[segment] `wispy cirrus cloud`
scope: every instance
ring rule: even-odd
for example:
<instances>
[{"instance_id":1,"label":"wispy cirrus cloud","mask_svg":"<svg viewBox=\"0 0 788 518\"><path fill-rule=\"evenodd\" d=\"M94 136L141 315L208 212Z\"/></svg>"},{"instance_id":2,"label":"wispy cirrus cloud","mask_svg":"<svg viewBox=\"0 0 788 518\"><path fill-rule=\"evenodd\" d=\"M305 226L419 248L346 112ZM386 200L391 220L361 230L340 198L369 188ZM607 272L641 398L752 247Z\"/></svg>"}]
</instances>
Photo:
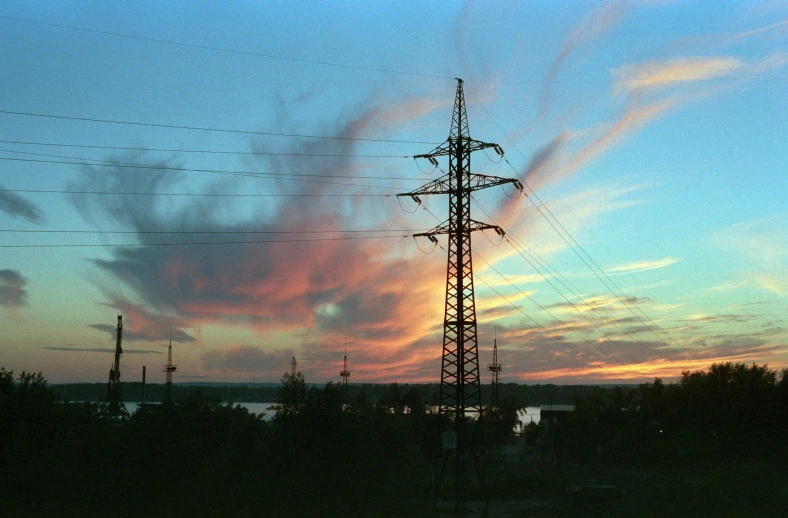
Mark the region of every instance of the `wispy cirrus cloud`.
<instances>
[{"instance_id":1,"label":"wispy cirrus cloud","mask_svg":"<svg viewBox=\"0 0 788 518\"><path fill-rule=\"evenodd\" d=\"M733 252L733 259L741 263L742 276L763 289L777 295L788 295L788 234L787 218L785 214L777 214L764 218L742 222L715 231L711 240L718 246Z\"/></svg>"},{"instance_id":2,"label":"wispy cirrus cloud","mask_svg":"<svg viewBox=\"0 0 788 518\"><path fill-rule=\"evenodd\" d=\"M4 190L2 185L0 185L0 211L12 217L25 219L33 223L39 224L44 221L44 217L40 208L34 203L16 193Z\"/></svg>"},{"instance_id":3,"label":"wispy cirrus cloud","mask_svg":"<svg viewBox=\"0 0 788 518\"><path fill-rule=\"evenodd\" d=\"M154 313L144 307L129 300L115 293L107 293L111 301L101 304L115 309L122 314L124 320L123 337L124 341L157 341L161 342L171 339L177 343L196 342L195 338L181 328L189 326L183 319L170 317ZM88 327L107 333L114 338L117 332L117 324L89 324Z\"/></svg>"},{"instance_id":4,"label":"wispy cirrus cloud","mask_svg":"<svg viewBox=\"0 0 788 518\"><path fill-rule=\"evenodd\" d=\"M709 288L708 287L709 291L723 292L735 290L742 287L747 285L749 283L746 281L727 281Z\"/></svg>"},{"instance_id":5,"label":"wispy cirrus cloud","mask_svg":"<svg viewBox=\"0 0 788 518\"><path fill-rule=\"evenodd\" d=\"M613 91L617 94L624 92L631 94L651 90L655 90L685 84L701 83L720 78L741 78L748 75L753 75L783 67L788 61L788 55L782 52L774 52L759 60L749 63L735 56L678 57L659 62L651 61L634 65L626 65L611 71L614 78Z\"/></svg>"},{"instance_id":6,"label":"wispy cirrus cloud","mask_svg":"<svg viewBox=\"0 0 788 518\"><path fill-rule=\"evenodd\" d=\"M385 211L379 199L322 197L336 191L332 178L354 170L353 152L357 143L353 139L392 121L393 112L376 107L361 110L357 117L339 124L328 124L338 139L301 142L288 148L293 152L327 155L319 161L301 157L260 159L255 168L277 171L279 177L244 179L257 190L309 195L309 204L299 197L277 199L277 203L250 207L251 217L236 215L232 202L218 198L194 199L184 206L153 200L122 200L116 204L94 199L87 204L74 199L87 221L109 220L120 227L138 231L139 247L109 248L112 257L92 261L116 283L103 288L111 306L122 312L129 323L129 339L156 340L168 335L169 315L173 315L173 340L196 341L187 330L209 326L250 330L259 335L262 345L233 346L206 353L202 360L217 372L239 372L246 365L259 367L278 362L277 352L286 349L288 354L310 348L312 340L319 340L324 351L346 341L362 343L375 353L377 372L419 372L421 359L440 355L440 346L427 353L415 350L422 339L440 332L445 262L419 254L410 239L367 239L358 234L343 234L343 230L369 229L374 237L378 227L406 228L414 225L412 218L400 212L395 202ZM76 187L159 190L174 188L182 179L182 175L155 169L94 170L86 166ZM147 246L162 240L148 231L175 231L166 241L233 241L215 246ZM434 105L416 103L400 122L405 123ZM362 193L368 190L349 179L342 183L343 192ZM263 237L238 239L237 232L259 231ZM277 333L288 341L275 346L265 338ZM93 323L94 328L114 334L114 325ZM288 174L299 180L306 171L313 176L307 181L294 181ZM315 231L314 236L303 235L305 230ZM297 338L302 331L313 337ZM133 300L120 294L133 292ZM260 212L268 214L261 223ZM213 184L207 190L220 190ZM290 242L276 243L286 237Z\"/></svg>"},{"instance_id":7,"label":"wispy cirrus cloud","mask_svg":"<svg viewBox=\"0 0 788 518\"><path fill-rule=\"evenodd\" d=\"M666 257L662 259L647 261L640 261L608 268L605 273L616 275L617 274L623 274L634 273L653 270L663 268L678 263L679 259L672 257Z\"/></svg>"},{"instance_id":8,"label":"wispy cirrus cloud","mask_svg":"<svg viewBox=\"0 0 788 518\"><path fill-rule=\"evenodd\" d=\"M539 111L536 117L537 121L542 119L548 111L552 96L553 84L558 73L570 55L578 49L603 36L624 19L630 10L632 3L627 0L615 0L605 3L585 15L581 20L569 33L564 40L560 49L553 61L546 76L541 90Z\"/></svg>"},{"instance_id":9,"label":"wispy cirrus cloud","mask_svg":"<svg viewBox=\"0 0 788 518\"><path fill-rule=\"evenodd\" d=\"M91 353L114 354L115 350L114 348L82 348L76 347L54 346L44 346L40 349L63 352L73 352L82 353L86 352ZM133 349L123 348L123 354L165 354L161 351L137 349Z\"/></svg>"},{"instance_id":10,"label":"wispy cirrus cloud","mask_svg":"<svg viewBox=\"0 0 788 518\"><path fill-rule=\"evenodd\" d=\"M626 65L612 71L615 81L613 87L614 93L629 92L645 89L652 89L670 86L680 83L686 83L704 81L733 74L744 66L742 60L736 57L722 56L714 57L697 57L675 58L662 62L648 62L636 65Z\"/></svg>"}]
</instances>

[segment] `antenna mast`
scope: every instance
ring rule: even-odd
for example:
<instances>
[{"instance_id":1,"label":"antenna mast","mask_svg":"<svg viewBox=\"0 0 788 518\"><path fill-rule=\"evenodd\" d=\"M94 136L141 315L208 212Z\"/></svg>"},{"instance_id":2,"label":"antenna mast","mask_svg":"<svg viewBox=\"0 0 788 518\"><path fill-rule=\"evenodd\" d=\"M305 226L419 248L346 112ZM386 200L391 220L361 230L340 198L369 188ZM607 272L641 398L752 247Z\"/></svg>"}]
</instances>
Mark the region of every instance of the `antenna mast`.
<instances>
[{"instance_id":1,"label":"antenna mast","mask_svg":"<svg viewBox=\"0 0 788 518\"><path fill-rule=\"evenodd\" d=\"M348 365L346 349L345 348L344 361L344 367L340 374L343 379L343 385L344 399L346 405L348 401L348 378L350 377L350 373L348 369Z\"/></svg>"},{"instance_id":2,"label":"antenna mast","mask_svg":"<svg viewBox=\"0 0 788 518\"><path fill-rule=\"evenodd\" d=\"M499 391L498 387L499 381L499 375L502 370L502 365L498 362L497 339L497 335L494 340L493 357L493 362L488 365L488 369L492 374L491 399L491 407L497 411L499 404ZM497 328L496 330L496 336L497 334Z\"/></svg>"},{"instance_id":3,"label":"antenna mast","mask_svg":"<svg viewBox=\"0 0 788 518\"><path fill-rule=\"evenodd\" d=\"M172 350L171 329L170 325L170 337L168 351L168 360L167 364L162 366L162 372L166 372L166 378L164 399L163 403L166 405L172 404L172 380L173 372L177 371L178 366L172 363Z\"/></svg>"},{"instance_id":4,"label":"antenna mast","mask_svg":"<svg viewBox=\"0 0 788 518\"><path fill-rule=\"evenodd\" d=\"M498 226L480 222L471 218L471 195L474 191L510 183L522 190L519 180L495 177L471 173L470 156L472 152L492 148L502 157L503 151L499 145L475 140L470 137L462 79L457 78L457 86L450 132L448 139L429 153L415 156L437 164L436 157L445 156L449 157L449 172L415 190L397 195L411 197L419 204L421 195L449 194L449 219L428 232L414 234L414 238L422 236L437 244L437 235L448 234L448 257L439 410L439 418L449 430L444 433L444 450L455 450L455 488L457 513L464 513L467 490L467 462L473 447L465 421L469 418L480 418L482 414L477 343L477 326L472 265L471 232L489 229L503 236L503 230Z\"/></svg>"},{"instance_id":5,"label":"antenna mast","mask_svg":"<svg viewBox=\"0 0 788 518\"><path fill-rule=\"evenodd\" d=\"M109 378L107 386L107 399L109 404L108 411L109 416L115 418L129 418L129 413L124 404L122 398L120 379L120 358L122 354L122 331L123 327L122 320L122 315L118 315L118 319L116 331L117 335L114 357L114 362L109 371Z\"/></svg>"}]
</instances>

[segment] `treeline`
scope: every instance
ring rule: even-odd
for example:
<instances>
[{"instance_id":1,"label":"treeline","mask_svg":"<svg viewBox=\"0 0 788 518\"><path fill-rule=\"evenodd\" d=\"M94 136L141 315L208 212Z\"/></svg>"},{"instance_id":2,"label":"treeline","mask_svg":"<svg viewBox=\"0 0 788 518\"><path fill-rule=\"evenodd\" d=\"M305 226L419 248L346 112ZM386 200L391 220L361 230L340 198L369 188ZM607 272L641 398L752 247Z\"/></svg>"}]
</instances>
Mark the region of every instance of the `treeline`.
<instances>
[{"instance_id":1,"label":"treeline","mask_svg":"<svg viewBox=\"0 0 788 518\"><path fill-rule=\"evenodd\" d=\"M513 383L499 383L499 391L502 398L514 398L523 402L528 406L539 406L545 404L573 404L576 399L592 393L599 387L582 385L561 385L543 384L529 385ZM196 392L216 398L224 402L273 402L277 400L279 387L274 386L258 387L239 384L219 385L214 384L208 385L191 384L187 385L175 383L173 387L173 397L177 399L187 397ZM98 402L106 399L106 383L75 383L73 384L57 384L50 386L60 398L67 401ZM390 391L391 384L350 384L349 389L350 398L355 398L362 390L370 402L376 403ZM437 405L439 394L439 384L398 384L401 390L407 392L412 388L420 390L429 405ZM141 382L121 382L124 401L138 402L143 400L143 388ZM164 384L155 384L147 383L145 387L145 402L161 402L164 396ZM486 405L490 400L490 385L485 383L482 387L482 400Z\"/></svg>"},{"instance_id":2,"label":"treeline","mask_svg":"<svg viewBox=\"0 0 788 518\"><path fill-rule=\"evenodd\" d=\"M621 388L597 389L576 399L574 412L554 423L551 440L558 453L576 461L597 462L621 465L669 469L678 465L695 466L712 466L721 462L771 462L779 458L783 470L788 453L788 368L779 373L764 365L735 363L714 364L706 371L684 371L678 384L664 385L660 379L632 390Z\"/></svg>"},{"instance_id":3,"label":"treeline","mask_svg":"<svg viewBox=\"0 0 788 518\"><path fill-rule=\"evenodd\" d=\"M223 403L215 396L193 391L169 405L145 405L127 419L113 418L106 403L64 403L40 374L23 373L17 377L4 369L0 370L0 485L0 516L283 516L426 516L436 454L440 449L440 431L435 414L429 414L426 396L419 388L391 386L376 405L367 398L363 386L347 405L341 387L330 383L323 387L308 387L301 375L285 376L276 396L280 408L269 423L240 406Z\"/></svg>"},{"instance_id":4,"label":"treeline","mask_svg":"<svg viewBox=\"0 0 788 518\"><path fill-rule=\"evenodd\" d=\"M40 374L0 371L0 516L155 516L168 515L226 516L428 516L441 449L441 425L432 410L434 385L357 386L346 403L341 385L309 386L301 375L285 375L274 396L279 408L269 423L238 405L224 403L218 395L189 390L170 405L146 405L125 420L113 417L107 403L65 403ZM552 459L571 461L579 465L645 469L674 473L699 466L714 474L722 464L761 462L755 473L775 474L773 487L758 477L706 492L730 504L728 487L739 487L750 494L780 493L788 454L788 370L779 374L759 365L715 364L708 371L684 372L679 383L665 386L660 380L635 387L585 387L567 402L560 387L541 386L542 394L526 401L503 390L500 410L486 412L484 422L470 424L472 441L480 451L483 436L495 452L501 444L524 441L511 435L517 423L517 410L529 404L574 402L576 411L524 427L528 448L504 464L491 490L494 497L564 501L573 482L560 473L547 480L542 462ZM382 388L377 398L370 396L370 387Z\"/></svg>"}]
</instances>

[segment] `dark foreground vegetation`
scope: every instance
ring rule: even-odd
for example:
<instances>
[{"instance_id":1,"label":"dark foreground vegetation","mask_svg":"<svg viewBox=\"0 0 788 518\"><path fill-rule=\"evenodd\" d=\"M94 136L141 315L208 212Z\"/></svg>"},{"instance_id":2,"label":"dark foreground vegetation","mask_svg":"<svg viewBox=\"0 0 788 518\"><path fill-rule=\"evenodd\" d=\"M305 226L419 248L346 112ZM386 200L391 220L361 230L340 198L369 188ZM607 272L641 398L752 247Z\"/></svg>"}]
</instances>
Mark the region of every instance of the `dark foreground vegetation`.
<instances>
[{"instance_id":1,"label":"dark foreground vegetation","mask_svg":"<svg viewBox=\"0 0 788 518\"><path fill-rule=\"evenodd\" d=\"M196 392L217 398L225 402L270 402L277 401L279 388L277 384L268 384L261 386L238 384L176 384L172 388L174 398L185 398ZM535 404L573 404L577 398L590 394L596 390L596 386L574 385L566 385L560 386L548 384L526 385L511 383L500 383L500 391L503 396ZM50 386L62 399L70 401L103 401L106 397L106 383L70 383ZM146 383L143 399L143 387L141 382L121 382L125 401L163 401L165 389L164 384ZM391 391L391 384L349 384L349 394L351 399L358 397L362 389L367 400L376 403ZM398 384L399 392L406 393L413 389L417 391L432 405L437 405L439 394L439 383L414 385ZM490 401L490 386L485 384L482 388L482 401Z\"/></svg>"},{"instance_id":2,"label":"dark foreground vegetation","mask_svg":"<svg viewBox=\"0 0 788 518\"><path fill-rule=\"evenodd\" d=\"M346 406L340 386L308 387L301 376L285 375L276 395L280 407L270 423L214 396L191 392L170 405L145 405L125 421L108 417L106 403L63 403L40 374L14 373L1 369L0 384L0 516L430 516L440 436L437 417L429 412L430 396L421 387L392 385L373 403L363 389L353 395ZM758 365L722 364L705 371L685 372L679 384L664 386L660 380L634 388L595 388L575 397L575 411L523 427L523 434L514 436L517 408L545 402L504 397L499 413L488 412L475 434L485 430L491 446L491 516L787 516L788 507L788 372L777 373Z\"/></svg>"}]
</instances>

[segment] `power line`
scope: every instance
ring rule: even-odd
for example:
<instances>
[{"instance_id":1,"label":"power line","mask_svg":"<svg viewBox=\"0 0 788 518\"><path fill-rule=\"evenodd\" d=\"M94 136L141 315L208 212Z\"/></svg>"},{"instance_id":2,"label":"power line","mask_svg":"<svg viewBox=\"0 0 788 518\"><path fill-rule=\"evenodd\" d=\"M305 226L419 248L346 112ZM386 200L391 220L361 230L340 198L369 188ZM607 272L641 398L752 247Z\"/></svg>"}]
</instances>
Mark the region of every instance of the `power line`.
<instances>
[{"instance_id":1,"label":"power line","mask_svg":"<svg viewBox=\"0 0 788 518\"><path fill-rule=\"evenodd\" d=\"M545 209L559 225L599 270L618 290L622 295L626 296L618 286L598 265L570 234L539 197L531 186L522 178L523 185L530 190L533 195L542 205ZM665 345L671 347L663 339L658 336L656 332L643 322L641 318L609 287L580 256L574 248L564 239L570 247L594 274L605 286L635 317ZM679 344L675 339L662 329L639 307L635 306L638 310L655 328L659 330L686 353L690 354L697 359L697 356ZM471 92L474 99L501 132L504 138L508 140L506 133L497 121L491 114L480 100ZM567 210L600 245L599 241L571 210L561 201L562 204ZM537 169L536 173L548 188L555 196L555 192ZM514 149L524 158L526 157L514 142L513 145ZM504 156L504 159L511 169L519 176L516 170ZM541 214L542 212L533 200L529 199ZM563 237L547 218L542 214L556 231Z\"/></svg>"},{"instance_id":2,"label":"power line","mask_svg":"<svg viewBox=\"0 0 788 518\"><path fill-rule=\"evenodd\" d=\"M151 123L92 118L25 112L6 110L0 110L0 114L5 114L32 117L89 122L148 127L175 129L251 135L278 136L282 137L305 138L334 140L410 144L429 144L433 145L440 144L434 142L379 139L356 137L326 136L322 135L298 134L231 129L178 125L171 125L156 123Z\"/></svg>"},{"instance_id":3,"label":"power line","mask_svg":"<svg viewBox=\"0 0 788 518\"><path fill-rule=\"evenodd\" d=\"M159 246L192 246L215 245L248 244L285 243L293 243L316 242L374 239L409 238L411 235L392 235L388 236L368 236L306 239L297 239L238 241L214 241L192 242L174 242L140 243L102 244L47 244L25 245L0 245L0 248L70 248L93 247L136 247Z\"/></svg>"},{"instance_id":4,"label":"power line","mask_svg":"<svg viewBox=\"0 0 788 518\"><path fill-rule=\"evenodd\" d=\"M206 45L194 44L156 38L146 37L122 33L58 24L23 18L0 15L4 19L77 31L151 42L212 51L259 57L278 60L351 69L423 77L442 79L454 79L453 77L430 74L348 64L282 56L271 54L210 46Z\"/></svg>"},{"instance_id":5,"label":"power line","mask_svg":"<svg viewBox=\"0 0 788 518\"><path fill-rule=\"evenodd\" d=\"M501 298L515 309L526 317L541 329L548 334L558 342L566 346L585 359L588 365L593 368L593 363L591 359L579 350L567 342L561 339L525 312L488 283L481 277L477 277L478 279ZM600 369L610 374L624 383L627 382L617 375L605 369ZM561 321L556 319L557 322L561 323Z\"/></svg>"},{"instance_id":6,"label":"power line","mask_svg":"<svg viewBox=\"0 0 788 518\"><path fill-rule=\"evenodd\" d=\"M88 164L69 162L54 161L49 163L60 163L74 165L104 165L119 166L139 168L158 169L214 173L223 173L249 175L274 176L313 177L364 179L405 180L422 181L418 178L404 177L359 175L319 174L295 173L280 173L247 171L182 168L153 164L143 164L132 162L120 162L109 160L84 157L79 157L13 150L0 149L1 152L66 159L83 160L99 163L95 164ZM10 157L0 157L0 159L9 160L15 160Z\"/></svg>"},{"instance_id":7,"label":"power line","mask_svg":"<svg viewBox=\"0 0 788 518\"><path fill-rule=\"evenodd\" d=\"M101 145L68 144L62 143L40 142L13 140L0 140L1 144L8 144L53 147L112 150L133 151L146 151L176 153L203 154L232 155L276 156L316 157L325 158L329 157L376 158L412 158L411 156L397 155L357 154L304 153L288 152L225 151L217 150L160 148Z\"/></svg>"},{"instance_id":8,"label":"power line","mask_svg":"<svg viewBox=\"0 0 788 518\"><path fill-rule=\"evenodd\" d=\"M96 167L109 167L174 171L254 177L263 178L295 180L302 178L335 178L369 180L367 179L422 181L418 179L407 177L396 177L352 175L315 174L299 173L282 173L224 170L175 167L169 166L106 161L96 159L94 163L62 160L47 160L4 157L0 157L1 161L10 161L34 163L43 163L65 165L76 165ZM368 186L380 188L394 189L396 187L382 186ZM338 184L342 185L360 185L358 184Z\"/></svg>"},{"instance_id":9,"label":"power line","mask_svg":"<svg viewBox=\"0 0 788 518\"><path fill-rule=\"evenodd\" d=\"M100 195L146 196L199 197L392 197L392 195L384 194L368 194L364 193L358 194L347 193L331 194L297 194L279 193L267 194L215 193L171 193L141 192L99 191L55 190L19 189L0 189L0 192L9 192L28 193L51 194Z\"/></svg>"},{"instance_id":10,"label":"power line","mask_svg":"<svg viewBox=\"0 0 788 518\"><path fill-rule=\"evenodd\" d=\"M380 232L387 233L410 233L422 231L427 229L376 229L362 230L358 229L352 230L293 230L289 231L283 230L233 230L211 231L191 231L175 230L171 231L157 230L82 230L53 230L33 229L29 230L25 229L0 229L0 233L36 233L51 234L63 233L70 234L327 234L360 233Z\"/></svg>"},{"instance_id":11,"label":"power line","mask_svg":"<svg viewBox=\"0 0 788 518\"><path fill-rule=\"evenodd\" d=\"M602 319L603 323L611 322L614 327L653 354L668 360L666 356L654 350L645 343L640 341L630 333L620 327L612 317L606 316L580 296L563 282L564 281L574 286L571 282L562 275L557 270L553 269L557 275L556 279L562 286L576 297L582 303ZM609 340L612 340L598 327L565 296L540 269L525 256L518 246L506 237L503 237L529 265L533 269L574 309L598 330ZM473 200L480 209L497 224L499 224L496 218L489 213L473 196ZM538 257L535 251L528 252L527 247L521 244L522 248L538 263L534 255ZM540 258L544 264L540 266L549 273L547 261ZM522 243L513 233L507 233L510 235ZM619 345L619 349L623 350Z\"/></svg>"},{"instance_id":12,"label":"power line","mask_svg":"<svg viewBox=\"0 0 788 518\"><path fill-rule=\"evenodd\" d=\"M605 352L599 347L591 341L581 335L575 330L570 328L566 324L551 313L543 306L539 304L529 295L523 291L513 283L490 263L474 251L473 253L478 257L489 267L516 289L524 296L539 307L543 311L550 316L568 330L570 330L588 344L596 349L605 356L613 358L624 367L633 368L623 362L615 356ZM614 341L589 319L586 317L587 321L611 343L617 346L625 355L642 369L644 366L627 352L619 345ZM643 370L638 369L641 376L644 372Z\"/></svg>"},{"instance_id":13,"label":"power line","mask_svg":"<svg viewBox=\"0 0 788 518\"><path fill-rule=\"evenodd\" d=\"M597 350L606 357L611 357L623 366L628 366L614 356L610 355L581 335L577 331L572 329L542 306L526 293L523 292L477 252L472 251L472 254L476 256L484 262L493 270L528 299L567 330L572 332ZM557 340L563 343L586 359L591 367L591 361L584 354L567 343L557 338L553 333L549 331L521 309L515 305L481 278L478 278L494 292L542 329ZM424 205L419 205L437 220L440 221L438 217ZM640 362L638 362L622 349L631 359L640 365ZM436 242L436 246L446 251L441 245ZM612 375L622 381L621 378L611 372ZM598 327L594 326L599 331L604 335ZM642 370L639 374L642 374Z\"/></svg>"},{"instance_id":14,"label":"power line","mask_svg":"<svg viewBox=\"0 0 788 518\"><path fill-rule=\"evenodd\" d=\"M523 182L523 184L539 202L561 228L564 234L559 230L530 196L526 197L553 229L591 272L620 303L647 329L666 347L671 348L670 344L667 343L633 311L630 305L625 302L602 278L578 251L575 247L576 246L582 250L584 255L593 263L602 274L606 278L618 288L615 284L566 229L527 183ZM508 160L504 157L506 164L517 174L515 169ZM574 244L570 243L567 239L564 233L569 237ZM679 345L687 354L691 354L686 349ZM626 295L619 289L618 291L626 298Z\"/></svg>"}]
</instances>

